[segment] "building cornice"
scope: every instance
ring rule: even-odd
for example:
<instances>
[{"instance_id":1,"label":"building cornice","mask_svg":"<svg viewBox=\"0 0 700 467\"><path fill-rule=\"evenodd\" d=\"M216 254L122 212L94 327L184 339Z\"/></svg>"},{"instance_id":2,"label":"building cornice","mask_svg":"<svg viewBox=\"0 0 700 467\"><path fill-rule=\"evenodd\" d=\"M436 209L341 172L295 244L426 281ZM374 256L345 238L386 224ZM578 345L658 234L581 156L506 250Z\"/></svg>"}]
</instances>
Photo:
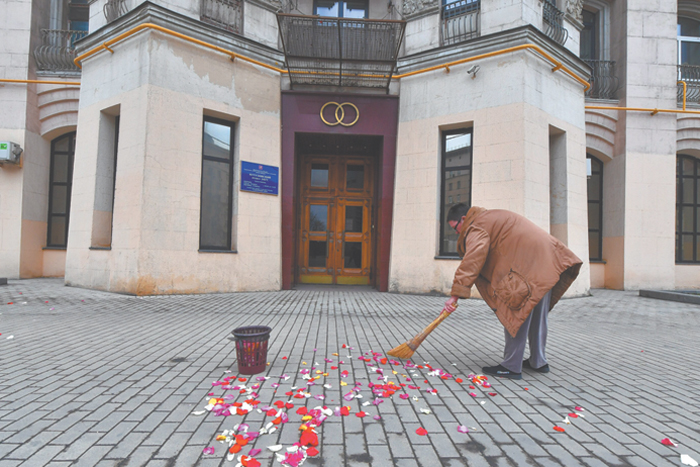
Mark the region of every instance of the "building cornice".
<instances>
[{"instance_id":1,"label":"building cornice","mask_svg":"<svg viewBox=\"0 0 700 467\"><path fill-rule=\"evenodd\" d=\"M532 44L538 46L576 74L585 79L590 79L591 68L577 56L564 47L557 44L538 29L531 25L526 25L521 27L484 36L462 43L430 50L403 57L398 60L398 74L403 74L438 65L525 44Z\"/></svg>"},{"instance_id":2,"label":"building cornice","mask_svg":"<svg viewBox=\"0 0 700 467\"><path fill-rule=\"evenodd\" d=\"M142 24L151 23L217 46L279 68L284 67L284 54L280 51L242 36L172 11L147 1L127 13L116 20L95 31L76 43L76 55L78 56Z\"/></svg>"},{"instance_id":3,"label":"building cornice","mask_svg":"<svg viewBox=\"0 0 700 467\"><path fill-rule=\"evenodd\" d=\"M409 21L432 15L439 14L440 4L439 0L403 0L401 8L403 19Z\"/></svg>"}]
</instances>

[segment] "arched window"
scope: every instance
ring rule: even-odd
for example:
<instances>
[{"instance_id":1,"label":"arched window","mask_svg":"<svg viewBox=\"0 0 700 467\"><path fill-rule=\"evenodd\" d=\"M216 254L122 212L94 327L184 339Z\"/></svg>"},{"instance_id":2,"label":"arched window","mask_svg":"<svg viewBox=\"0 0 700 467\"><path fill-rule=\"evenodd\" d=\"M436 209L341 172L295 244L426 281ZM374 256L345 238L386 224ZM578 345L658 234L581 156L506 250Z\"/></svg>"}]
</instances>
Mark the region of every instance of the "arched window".
<instances>
[{"instance_id":1,"label":"arched window","mask_svg":"<svg viewBox=\"0 0 700 467\"><path fill-rule=\"evenodd\" d=\"M676 263L700 263L700 159L685 155L679 155L677 159L677 200L676 223Z\"/></svg>"},{"instance_id":2,"label":"arched window","mask_svg":"<svg viewBox=\"0 0 700 467\"><path fill-rule=\"evenodd\" d=\"M588 221L589 243L589 259L593 261L602 261L602 228L603 178L603 162L591 155L587 153L587 161L589 169L587 193L588 199Z\"/></svg>"},{"instance_id":3,"label":"arched window","mask_svg":"<svg viewBox=\"0 0 700 467\"><path fill-rule=\"evenodd\" d=\"M62 248L67 247L67 242L72 184L73 164L76 132L72 132L54 139L51 144L50 176L49 195L48 203L49 207L47 233L47 247Z\"/></svg>"}]
</instances>

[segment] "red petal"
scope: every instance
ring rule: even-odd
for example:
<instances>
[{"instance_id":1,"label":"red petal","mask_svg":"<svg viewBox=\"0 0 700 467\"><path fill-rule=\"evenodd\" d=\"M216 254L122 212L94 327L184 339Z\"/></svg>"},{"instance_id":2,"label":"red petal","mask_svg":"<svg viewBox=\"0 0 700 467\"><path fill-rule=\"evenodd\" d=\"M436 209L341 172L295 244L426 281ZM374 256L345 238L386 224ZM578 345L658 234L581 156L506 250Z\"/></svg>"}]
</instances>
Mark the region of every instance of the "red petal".
<instances>
[{"instance_id":1,"label":"red petal","mask_svg":"<svg viewBox=\"0 0 700 467\"><path fill-rule=\"evenodd\" d=\"M338 369L338 367L336 366L331 366L332 371L333 370Z\"/></svg>"},{"instance_id":2,"label":"red petal","mask_svg":"<svg viewBox=\"0 0 700 467\"><path fill-rule=\"evenodd\" d=\"M455 380L457 383L461 383L464 381L460 378L456 378Z\"/></svg>"},{"instance_id":3,"label":"red petal","mask_svg":"<svg viewBox=\"0 0 700 467\"><path fill-rule=\"evenodd\" d=\"M240 409L242 408L237 408L236 411L237 414L241 416L246 415L248 412L248 410Z\"/></svg>"},{"instance_id":4,"label":"red petal","mask_svg":"<svg viewBox=\"0 0 700 467\"><path fill-rule=\"evenodd\" d=\"M345 416L349 415L349 410L348 406L344 406L340 408L342 409L340 410L342 415Z\"/></svg>"},{"instance_id":5,"label":"red petal","mask_svg":"<svg viewBox=\"0 0 700 467\"><path fill-rule=\"evenodd\" d=\"M266 415L269 416L275 416L277 412L275 409L271 409L267 411Z\"/></svg>"},{"instance_id":6,"label":"red petal","mask_svg":"<svg viewBox=\"0 0 700 467\"><path fill-rule=\"evenodd\" d=\"M319 452L316 448L312 447L311 447L306 450L306 454L311 457L314 457L319 454Z\"/></svg>"},{"instance_id":7,"label":"red petal","mask_svg":"<svg viewBox=\"0 0 700 467\"><path fill-rule=\"evenodd\" d=\"M285 406L285 402L280 400L281 401L277 401L273 404L277 407L281 409L282 408Z\"/></svg>"},{"instance_id":8,"label":"red petal","mask_svg":"<svg viewBox=\"0 0 700 467\"><path fill-rule=\"evenodd\" d=\"M556 431L561 432L565 432L565 429L561 427L557 426L555 426L552 428Z\"/></svg>"},{"instance_id":9,"label":"red petal","mask_svg":"<svg viewBox=\"0 0 700 467\"><path fill-rule=\"evenodd\" d=\"M304 407L300 407L296 412L298 414L302 415L302 416L307 414L307 409L304 405Z\"/></svg>"},{"instance_id":10,"label":"red petal","mask_svg":"<svg viewBox=\"0 0 700 467\"><path fill-rule=\"evenodd\" d=\"M572 418L578 418L579 416L575 413L569 413L568 416Z\"/></svg>"},{"instance_id":11,"label":"red petal","mask_svg":"<svg viewBox=\"0 0 700 467\"><path fill-rule=\"evenodd\" d=\"M423 436L427 435L428 431L421 427L417 429L416 432L418 435Z\"/></svg>"},{"instance_id":12,"label":"red petal","mask_svg":"<svg viewBox=\"0 0 700 467\"><path fill-rule=\"evenodd\" d=\"M294 395L293 394L293 391L289 391L285 393L285 395L290 396Z\"/></svg>"},{"instance_id":13,"label":"red petal","mask_svg":"<svg viewBox=\"0 0 700 467\"><path fill-rule=\"evenodd\" d=\"M491 392L487 394L491 395L489 396L495 396L498 394L496 393Z\"/></svg>"},{"instance_id":14,"label":"red petal","mask_svg":"<svg viewBox=\"0 0 700 467\"><path fill-rule=\"evenodd\" d=\"M367 414L363 411L359 411L361 412L355 413L356 417L362 418L366 416Z\"/></svg>"},{"instance_id":15,"label":"red petal","mask_svg":"<svg viewBox=\"0 0 700 467\"><path fill-rule=\"evenodd\" d=\"M284 406L288 409L290 409L294 407L294 404L292 403L288 403Z\"/></svg>"},{"instance_id":16,"label":"red petal","mask_svg":"<svg viewBox=\"0 0 700 467\"><path fill-rule=\"evenodd\" d=\"M246 467L261 467L261 463L255 459L254 458L250 458L248 462Z\"/></svg>"},{"instance_id":17,"label":"red petal","mask_svg":"<svg viewBox=\"0 0 700 467\"><path fill-rule=\"evenodd\" d=\"M247 380L247 378L239 378L237 379L241 382L246 382Z\"/></svg>"}]
</instances>

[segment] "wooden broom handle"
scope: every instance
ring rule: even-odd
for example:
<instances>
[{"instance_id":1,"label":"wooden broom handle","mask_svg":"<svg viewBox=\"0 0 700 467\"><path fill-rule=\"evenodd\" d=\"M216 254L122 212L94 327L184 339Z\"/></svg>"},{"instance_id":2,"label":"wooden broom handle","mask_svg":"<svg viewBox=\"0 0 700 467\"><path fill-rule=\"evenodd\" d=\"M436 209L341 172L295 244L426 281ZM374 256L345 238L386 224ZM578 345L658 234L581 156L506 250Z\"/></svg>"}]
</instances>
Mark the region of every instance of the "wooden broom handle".
<instances>
[{"instance_id":1,"label":"wooden broom handle","mask_svg":"<svg viewBox=\"0 0 700 467\"><path fill-rule=\"evenodd\" d=\"M407 343L410 348L415 351L421 344L425 339L442 321L448 317L452 313L445 312L441 312L441 314L432 322L420 333Z\"/></svg>"}]
</instances>

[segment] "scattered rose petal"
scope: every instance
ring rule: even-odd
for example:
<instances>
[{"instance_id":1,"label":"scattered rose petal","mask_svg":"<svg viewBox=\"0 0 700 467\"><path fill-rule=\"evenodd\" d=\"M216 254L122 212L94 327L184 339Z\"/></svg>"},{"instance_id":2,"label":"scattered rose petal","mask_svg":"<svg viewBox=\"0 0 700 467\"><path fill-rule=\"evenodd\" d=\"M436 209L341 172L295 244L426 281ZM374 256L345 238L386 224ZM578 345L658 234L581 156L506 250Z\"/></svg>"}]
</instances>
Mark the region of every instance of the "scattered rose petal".
<instances>
[{"instance_id":1,"label":"scattered rose petal","mask_svg":"<svg viewBox=\"0 0 700 467\"><path fill-rule=\"evenodd\" d=\"M306 454L311 457L314 457L318 455L319 453L319 452L316 448L312 447L311 447L306 450Z\"/></svg>"},{"instance_id":2,"label":"scattered rose petal","mask_svg":"<svg viewBox=\"0 0 700 467\"><path fill-rule=\"evenodd\" d=\"M572 418L578 418L579 416L578 414L574 413L569 413L568 416Z\"/></svg>"},{"instance_id":3,"label":"scattered rose petal","mask_svg":"<svg viewBox=\"0 0 700 467\"><path fill-rule=\"evenodd\" d=\"M561 427L557 426L555 426L552 428L556 431L561 432L565 432L565 429Z\"/></svg>"},{"instance_id":4,"label":"scattered rose petal","mask_svg":"<svg viewBox=\"0 0 700 467\"><path fill-rule=\"evenodd\" d=\"M491 392L488 393L490 397L491 395L492 397L497 395L497 393Z\"/></svg>"},{"instance_id":5,"label":"scattered rose petal","mask_svg":"<svg viewBox=\"0 0 700 467\"><path fill-rule=\"evenodd\" d=\"M692 467L696 467L699 465L698 462L693 459L693 458L686 454L682 454L681 457L681 461L684 465L688 465Z\"/></svg>"},{"instance_id":6,"label":"scattered rose petal","mask_svg":"<svg viewBox=\"0 0 700 467\"><path fill-rule=\"evenodd\" d=\"M374 420L379 420L382 418L378 415L376 415L372 418L374 418Z\"/></svg>"},{"instance_id":7,"label":"scattered rose petal","mask_svg":"<svg viewBox=\"0 0 700 467\"><path fill-rule=\"evenodd\" d=\"M418 435L423 436L427 435L428 431L421 427L417 429L416 432Z\"/></svg>"},{"instance_id":8,"label":"scattered rose petal","mask_svg":"<svg viewBox=\"0 0 700 467\"><path fill-rule=\"evenodd\" d=\"M367 414L366 412L362 411L355 413L355 416L359 418L364 418Z\"/></svg>"},{"instance_id":9,"label":"scattered rose petal","mask_svg":"<svg viewBox=\"0 0 700 467\"><path fill-rule=\"evenodd\" d=\"M208 411L204 410L201 410L203 411L196 411L192 412L193 415L197 415L197 416L205 414Z\"/></svg>"},{"instance_id":10,"label":"scattered rose petal","mask_svg":"<svg viewBox=\"0 0 700 467\"><path fill-rule=\"evenodd\" d=\"M661 440L661 443L668 446L678 447L678 444L674 442L668 438L665 438Z\"/></svg>"},{"instance_id":11,"label":"scattered rose petal","mask_svg":"<svg viewBox=\"0 0 700 467\"><path fill-rule=\"evenodd\" d=\"M409 398L411 396L408 394L402 394L399 396L400 398L405 400Z\"/></svg>"},{"instance_id":12,"label":"scattered rose petal","mask_svg":"<svg viewBox=\"0 0 700 467\"><path fill-rule=\"evenodd\" d=\"M571 424L570 420L567 418L569 417L565 417L565 418L562 422L566 424Z\"/></svg>"},{"instance_id":13,"label":"scattered rose petal","mask_svg":"<svg viewBox=\"0 0 700 467\"><path fill-rule=\"evenodd\" d=\"M584 411L584 408L580 407L581 406L577 406L576 405L575 410L580 411Z\"/></svg>"},{"instance_id":14,"label":"scattered rose petal","mask_svg":"<svg viewBox=\"0 0 700 467\"><path fill-rule=\"evenodd\" d=\"M275 445L271 446L268 446L267 449L272 452L276 452L280 451L283 447L282 445Z\"/></svg>"},{"instance_id":15,"label":"scattered rose petal","mask_svg":"<svg viewBox=\"0 0 700 467\"><path fill-rule=\"evenodd\" d=\"M461 433L468 433L469 431L466 426L458 426L457 431Z\"/></svg>"},{"instance_id":16,"label":"scattered rose petal","mask_svg":"<svg viewBox=\"0 0 700 467\"><path fill-rule=\"evenodd\" d=\"M215 448L213 447L207 447L203 449L203 454L208 455L213 455L215 452Z\"/></svg>"},{"instance_id":17,"label":"scattered rose petal","mask_svg":"<svg viewBox=\"0 0 700 467\"><path fill-rule=\"evenodd\" d=\"M477 397L477 394L473 392L469 393L469 395L473 397Z\"/></svg>"},{"instance_id":18,"label":"scattered rose petal","mask_svg":"<svg viewBox=\"0 0 700 467\"><path fill-rule=\"evenodd\" d=\"M431 411L429 409L421 408L420 411L421 412L424 414L431 414Z\"/></svg>"}]
</instances>

